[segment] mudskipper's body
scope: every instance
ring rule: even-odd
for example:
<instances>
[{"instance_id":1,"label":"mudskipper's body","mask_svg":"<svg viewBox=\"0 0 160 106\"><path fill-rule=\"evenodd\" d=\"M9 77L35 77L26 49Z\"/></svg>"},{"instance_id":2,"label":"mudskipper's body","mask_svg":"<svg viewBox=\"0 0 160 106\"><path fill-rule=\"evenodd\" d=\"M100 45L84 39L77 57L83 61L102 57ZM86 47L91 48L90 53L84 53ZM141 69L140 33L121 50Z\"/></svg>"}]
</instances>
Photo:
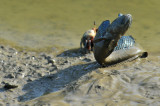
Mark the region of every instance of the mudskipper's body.
<instances>
[{"instance_id":1,"label":"mudskipper's body","mask_svg":"<svg viewBox=\"0 0 160 106\"><path fill-rule=\"evenodd\" d=\"M110 22L108 20L103 22L100 26L99 25L98 31L95 37L93 43L94 41L94 56L96 60L99 64L103 65L103 66L117 63L130 58L135 57L133 56L137 57L143 54L144 51L138 46L135 43L134 38L133 41L131 39L133 38L131 37L127 38L127 39L124 37L125 38L121 38L123 36L130 26L132 22L132 16L129 14L125 14L127 15L123 15L114 20L110 25ZM133 44L134 45L128 46L128 48L123 47L122 49L115 50L116 45L118 48L120 45L121 44L117 45L120 38L122 39L125 39L124 41L123 44L127 44L126 45L128 44L126 43L125 42L126 39L126 42L128 39L131 40Z\"/></svg>"}]
</instances>

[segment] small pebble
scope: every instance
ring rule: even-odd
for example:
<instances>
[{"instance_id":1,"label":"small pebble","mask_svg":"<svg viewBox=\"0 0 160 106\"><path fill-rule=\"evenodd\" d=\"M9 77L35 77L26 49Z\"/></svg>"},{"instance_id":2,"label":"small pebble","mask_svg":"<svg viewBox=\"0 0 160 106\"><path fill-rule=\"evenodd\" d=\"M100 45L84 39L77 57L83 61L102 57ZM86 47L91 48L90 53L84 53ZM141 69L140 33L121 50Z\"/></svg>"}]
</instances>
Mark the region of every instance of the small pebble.
<instances>
[{"instance_id":1,"label":"small pebble","mask_svg":"<svg viewBox=\"0 0 160 106\"><path fill-rule=\"evenodd\" d=\"M18 87L18 85L15 85L7 83L4 85L4 87L6 90L13 89Z\"/></svg>"}]
</instances>

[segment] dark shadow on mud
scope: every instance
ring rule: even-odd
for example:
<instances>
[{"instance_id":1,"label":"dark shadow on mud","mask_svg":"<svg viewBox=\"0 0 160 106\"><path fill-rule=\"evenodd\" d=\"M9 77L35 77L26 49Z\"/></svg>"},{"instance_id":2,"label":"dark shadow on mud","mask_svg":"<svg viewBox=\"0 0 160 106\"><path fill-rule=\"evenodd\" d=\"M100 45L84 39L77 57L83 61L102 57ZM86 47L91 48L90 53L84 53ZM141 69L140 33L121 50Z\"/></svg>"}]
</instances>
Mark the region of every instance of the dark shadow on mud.
<instances>
[{"instance_id":1,"label":"dark shadow on mud","mask_svg":"<svg viewBox=\"0 0 160 106\"><path fill-rule=\"evenodd\" d=\"M20 102L22 102L30 100L38 97L49 93L58 91L64 88L68 85L80 78L82 76L94 70L95 70L101 66L96 63L97 62L93 62L85 64L71 66L65 69L61 70L60 69L57 73L47 76L45 76L41 78L28 83L23 87L23 90L26 91L26 94L23 95L18 98Z\"/></svg>"},{"instance_id":2,"label":"dark shadow on mud","mask_svg":"<svg viewBox=\"0 0 160 106\"><path fill-rule=\"evenodd\" d=\"M4 92L6 90L4 88L0 88L0 92Z\"/></svg>"},{"instance_id":3,"label":"dark shadow on mud","mask_svg":"<svg viewBox=\"0 0 160 106\"><path fill-rule=\"evenodd\" d=\"M76 49L70 49L65 51L60 54L57 55L57 57L78 57L83 56L88 53L84 50L86 49L74 48Z\"/></svg>"}]
</instances>

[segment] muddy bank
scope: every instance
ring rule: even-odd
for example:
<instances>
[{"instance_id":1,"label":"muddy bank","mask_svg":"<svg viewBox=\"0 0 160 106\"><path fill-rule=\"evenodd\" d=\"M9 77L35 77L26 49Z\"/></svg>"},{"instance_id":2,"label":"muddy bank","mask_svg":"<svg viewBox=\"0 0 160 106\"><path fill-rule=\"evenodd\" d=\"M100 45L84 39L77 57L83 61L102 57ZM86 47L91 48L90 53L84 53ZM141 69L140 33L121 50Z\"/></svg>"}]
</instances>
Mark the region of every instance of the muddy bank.
<instances>
[{"instance_id":1,"label":"muddy bank","mask_svg":"<svg viewBox=\"0 0 160 106\"><path fill-rule=\"evenodd\" d=\"M29 101L25 104L34 105L32 104L38 105L42 104L45 105L50 104L54 106L55 105L64 105L83 106L81 105L88 106L105 106L103 105L112 106L118 106L129 105L133 106L137 105L146 106L146 105L151 106L158 106L160 103L160 82L159 84L160 76L160 60L158 56L155 60L149 59L132 61L132 62L120 64L116 66L101 68L97 65L93 63L86 65L90 66L85 74L76 80L73 80L75 81L69 83L65 88L57 92L52 93L41 97L31 101ZM75 72L80 73L85 69L78 67L77 68L77 69L71 72ZM69 76L70 77L74 78L75 76L71 76L65 73L65 77Z\"/></svg>"},{"instance_id":2,"label":"muddy bank","mask_svg":"<svg viewBox=\"0 0 160 106\"><path fill-rule=\"evenodd\" d=\"M19 52L15 49L10 47L0 46L0 67L1 71L0 84L0 103L3 105L16 105L14 106L21 105L72 105L122 105L126 104L131 105L156 105L160 104L160 65L160 56L149 57L148 59L138 59L131 62L126 62L113 66L105 67L101 67L95 60L92 53L90 54L84 54L76 50L69 50L62 53L56 56L50 55L52 54L40 53L39 54L32 52Z\"/></svg>"},{"instance_id":3,"label":"muddy bank","mask_svg":"<svg viewBox=\"0 0 160 106\"><path fill-rule=\"evenodd\" d=\"M92 65L91 61L93 62L94 60L93 55L90 54L84 55L78 52L80 50L67 51L57 56L54 56L50 54L42 53L36 54L38 53L32 52L24 52L26 51L19 52L15 49L14 48L6 47L1 45L0 48L0 68L1 72L0 83L0 103L3 104L14 104L16 105L20 103L18 102L22 102L30 100L51 92L59 91L65 87L71 82L78 79L80 77L89 72L90 71L87 71L89 63L90 64ZM81 73L74 72L78 67L84 69ZM92 64L96 64L95 62Z\"/></svg>"}]
</instances>

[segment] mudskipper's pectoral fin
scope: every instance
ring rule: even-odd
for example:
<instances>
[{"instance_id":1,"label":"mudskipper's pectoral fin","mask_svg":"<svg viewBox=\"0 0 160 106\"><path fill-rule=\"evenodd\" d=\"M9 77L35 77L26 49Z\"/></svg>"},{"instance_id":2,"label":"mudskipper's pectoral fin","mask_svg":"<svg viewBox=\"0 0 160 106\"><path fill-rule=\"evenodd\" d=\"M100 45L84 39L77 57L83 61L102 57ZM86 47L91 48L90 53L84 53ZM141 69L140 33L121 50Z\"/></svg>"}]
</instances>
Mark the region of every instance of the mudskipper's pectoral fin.
<instances>
[{"instance_id":1,"label":"mudskipper's pectoral fin","mask_svg":"<svg viewBox=\"0 0 160 106\"><path fill-rule=\"evenodd\" d=\"M104 21L103 21L99 27L95 37L95 39L101 38L103 35L104 37L104 35L106 32L106 30L110 24L110 21L108 20Z\"/></svg>"}]
</instances>

